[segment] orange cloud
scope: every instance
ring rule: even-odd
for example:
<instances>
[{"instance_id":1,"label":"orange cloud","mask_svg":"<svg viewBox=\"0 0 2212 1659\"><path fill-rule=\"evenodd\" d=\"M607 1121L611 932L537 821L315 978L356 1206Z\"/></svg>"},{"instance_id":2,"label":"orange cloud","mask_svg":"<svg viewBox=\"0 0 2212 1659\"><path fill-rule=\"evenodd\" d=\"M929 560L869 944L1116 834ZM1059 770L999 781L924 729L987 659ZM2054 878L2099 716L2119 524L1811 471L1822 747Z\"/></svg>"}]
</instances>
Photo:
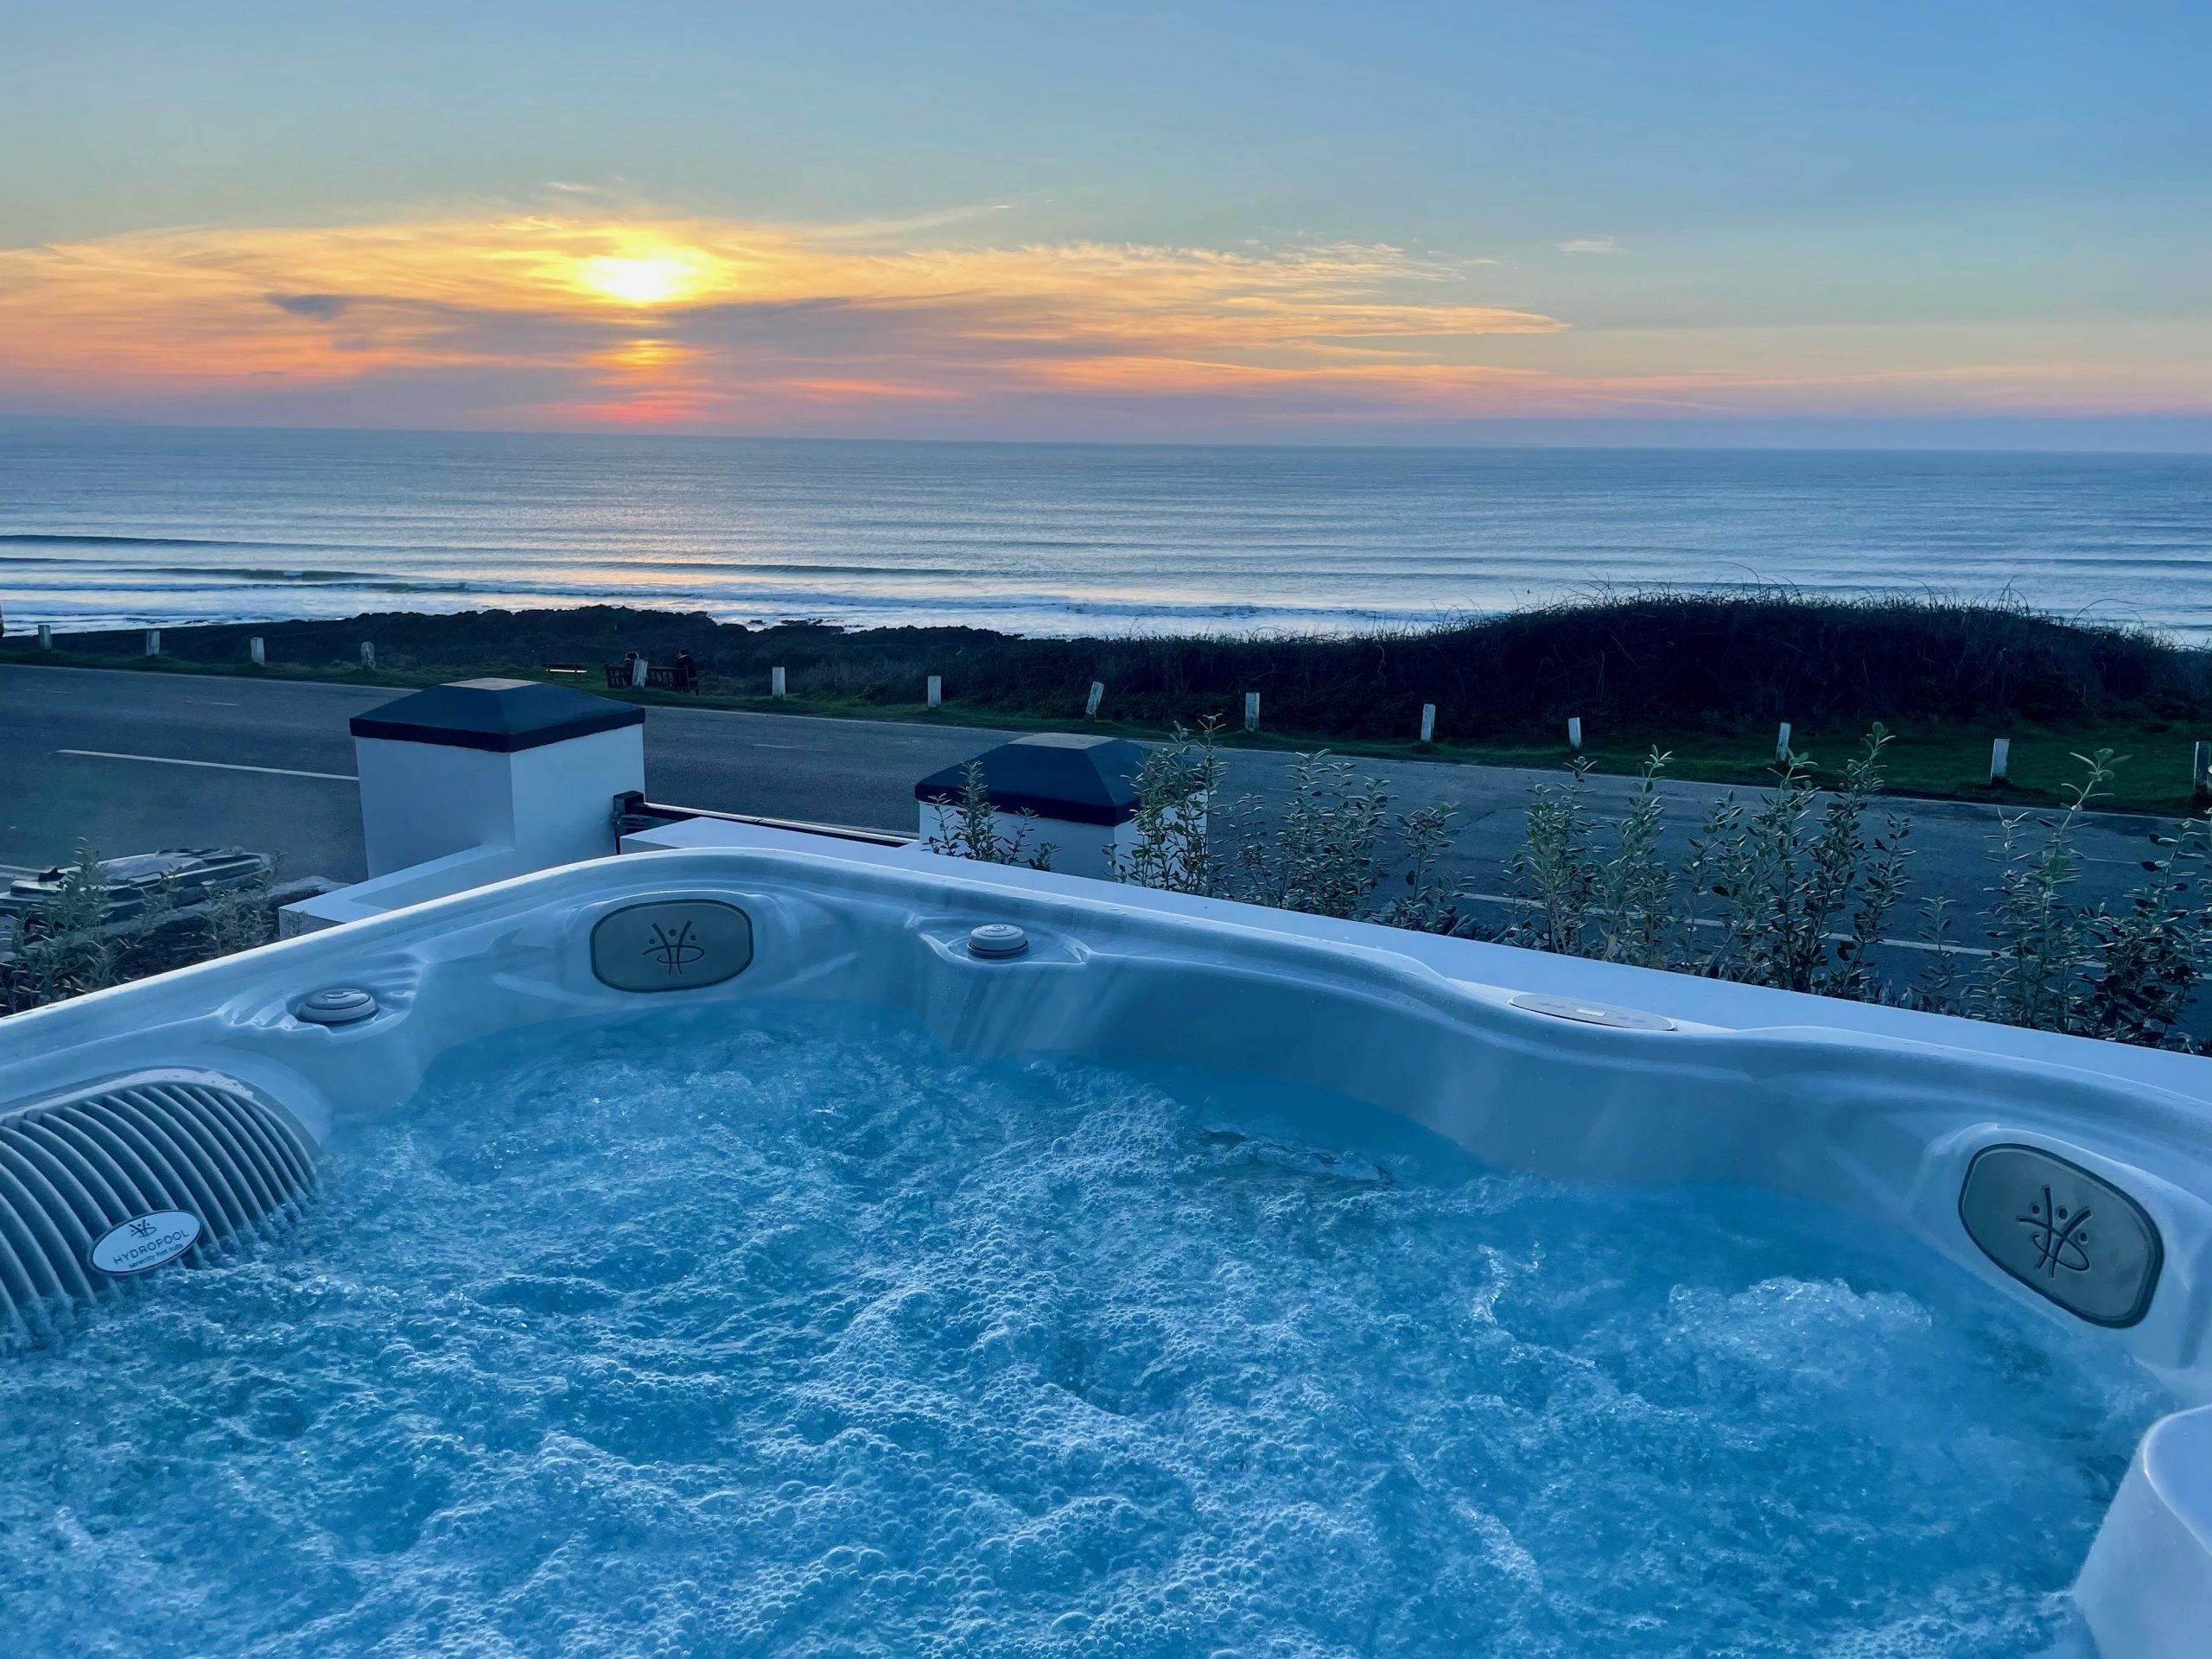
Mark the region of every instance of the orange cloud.
<instances>
[{"instance_id":1,"label":"orange cloud","mask_svg":"<svg viewBox=\"0 0 2212 1659\"><path fill-rule=\"evenodd\" d=\"M1948 411L2122 407L2163 386L2156 365L2050 355L2010 363L1988 342L1956 367L1929 366L1930 340L1888 340L1726 329L1572 334L1553 315L1486 302L1496 268L1362 244L1224 249L1096 243L908 245L952 228L948 219L810 228L695 218L442 213L370 224L283 229L184 228L0 251L0 405L27 412L485 426L677 426L705 430L868 430L870 420L1048 435L1103 410L1101 429L1147 435L1151 411L1221 412L1243 428L1521 415Z\"/></svg>"},{"instance_id":2,"label":"orange cloud","mask_svg":"<svg viewBox=\"0 0 2212 1659\"><path fill-rule=\"evenodd\" d=\"M530 404L498 394L499 416L634 423L762 418L785 401L810 405L964 401L1005 392L1081 386L1071 360L1094 363L1098 381L1135 386L1158 365L1162 391L1192 384L1206 359L1285 368L1360 358L1419 366L1440 341L1560 329L1549 316L1432 295L1467 280L1462 269L1378 246L1315 246L1247 251L1096 244L906 249L881 245L880 234L675 219L602 223L531 215L283 230L181 229L0 252L0 370L19 389L45 388L80 404L89 396L262 386L324 387L474 371L490 388L518 373L559 388Z\"/></svg>"}]
</instances>

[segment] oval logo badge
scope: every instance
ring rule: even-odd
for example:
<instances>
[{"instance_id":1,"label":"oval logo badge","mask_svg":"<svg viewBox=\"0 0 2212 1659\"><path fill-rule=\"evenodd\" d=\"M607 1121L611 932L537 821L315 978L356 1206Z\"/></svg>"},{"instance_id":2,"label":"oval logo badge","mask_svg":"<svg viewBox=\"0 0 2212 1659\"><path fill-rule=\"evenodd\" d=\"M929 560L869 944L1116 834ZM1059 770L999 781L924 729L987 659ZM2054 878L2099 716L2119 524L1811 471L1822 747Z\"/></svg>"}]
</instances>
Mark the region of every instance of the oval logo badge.
<instances>
[{"instance_id":1,"label":"oval logo badge","mask_svg":"<svg viewBox=\"0 0 2212 1659\"><path fill-rule=\"evenodd\" d=\"M711 986L730 979L748 967L753 953L752 924L744 911L717 899L650 901L626 906L601 917L590 935L591 963L597 978L611 988L631 992L661 992Z\"/></svg>"},{"instance_id":2,"label":"oval logo badge","mask_svg":"<svg viewBox=\"0 0 2212 1659\"><path fill-rule=\"evenodd\" d=\"M1969 1163L1959 1198L1959 1216L1969 1236L1997 1266L2033 1291L2087 1322L2115 1329L2136 1324L2145 1316L2163 1266L2163 1241L2154 1221L2131 1195L2105 1179L2051 1152L2022 1144L2003 1143L1984 1147Z\"/></svg>"},{"instance_id":3,"label":"oval logo badge","mask_svg":"<svg viewBox=\"0 0 2212 1659\"><path fill-rule=\"evenodd\" d=\"M181 1211L167 1211L130 1218L109 1231L93 1244L89 1256L92 1266L105 1274L120 1276L143 1272L172 1261L192 1247L200 1236L202 1224L197 1216Z\"/></svg>"}]
</instances>

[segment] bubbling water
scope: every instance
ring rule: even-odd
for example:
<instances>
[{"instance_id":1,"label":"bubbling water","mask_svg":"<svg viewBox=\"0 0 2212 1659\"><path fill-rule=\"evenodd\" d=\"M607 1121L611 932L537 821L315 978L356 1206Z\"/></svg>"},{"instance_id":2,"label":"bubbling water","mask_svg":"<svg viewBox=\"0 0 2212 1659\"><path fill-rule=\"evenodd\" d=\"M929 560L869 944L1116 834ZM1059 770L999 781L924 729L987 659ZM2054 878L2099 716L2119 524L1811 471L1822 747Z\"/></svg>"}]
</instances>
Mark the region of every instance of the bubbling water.
<instances>
[{"instance_id":1,"label":"bubbling water","mask_svg":"<svg viewBox=\"0 0 2212 1659\"><path fill-rule=\"evenodd\" d=\"M955 1057L884 1014L785 1006L670 1013L569 1036L512 1035L447 1057L414 1101L333 1136L323 1201L291 1239L238 1266L168 1274L67 1346L0 1369L0 1599L13 1655L1640 1655L2030 1656L2065 1637L2067 1586L2158 1395L2107 1348L1995 1296L1958 1270L1838 1213L1734 1189L1583 1187L1498 1173L1390 1116L1228 1074Z\"/></svg>"}]
</instances>

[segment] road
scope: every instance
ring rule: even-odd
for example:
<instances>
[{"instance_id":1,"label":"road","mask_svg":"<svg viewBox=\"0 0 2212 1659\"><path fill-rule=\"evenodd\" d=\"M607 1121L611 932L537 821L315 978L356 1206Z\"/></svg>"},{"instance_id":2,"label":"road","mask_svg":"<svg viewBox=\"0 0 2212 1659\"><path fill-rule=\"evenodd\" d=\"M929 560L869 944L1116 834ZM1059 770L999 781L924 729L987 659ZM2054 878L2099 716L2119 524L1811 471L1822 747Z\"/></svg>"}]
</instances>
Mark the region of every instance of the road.
<instances>
[{"instance_id":1,"label":"road","mask_svg":"<svg viewBox=\"0 0 2212 1659\"><path fill-rule=\"evenodd\" d=\"M400 694L386 689L137 672L0 666L0 864L42 867L69 856L80 838L111 855L168 846L236 844L283 854L285 874L352 880L365 874L347 717ZM1016 734L969 728L656 707L646 711L647 793L656 800L731 811L912 830L913 782ZM1447 801L1459 832L1452 871L1484 894L1509 891L1503 864L1520 848L1529 788L1560 773L1414 761L1372 760L1358 768L1385 781L1398 808ZM1911 817L1915 898L1941 893L1971 909L1990 881L1997 810L1974 804L1900 800L1891 804ZM2088 860L2082 890L2088 898L2115 896L2140 879L2151 821L2104 814L2088 820L2078 843ZM1277 751L1236 751L1228 755L1229 795L1279 796L1295 758ZM1719 786L1669 783L1668 847L1678 855ZM1624 797L1625 779L1592 779L1593 802L1611 807ZM1916 925L1908 906L1893 918L1891 933L1910 938Z\"/></svg>"}]
</instances>

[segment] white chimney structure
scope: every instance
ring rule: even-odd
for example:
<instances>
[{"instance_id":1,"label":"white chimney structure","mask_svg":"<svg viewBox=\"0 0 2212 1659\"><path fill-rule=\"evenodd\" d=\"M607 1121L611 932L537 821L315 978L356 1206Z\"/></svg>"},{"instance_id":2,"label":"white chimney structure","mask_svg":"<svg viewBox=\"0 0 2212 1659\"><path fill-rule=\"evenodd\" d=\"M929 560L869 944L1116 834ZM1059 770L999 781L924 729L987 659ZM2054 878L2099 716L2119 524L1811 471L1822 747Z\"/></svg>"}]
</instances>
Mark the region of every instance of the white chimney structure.
<instances>
[{"instance_id":1,"label":"white chimney structure","mask_svg":"<svg viewBox=\"0 0 2212 1659\"><path fill-rule=\"evenodd\" d=\"M286 934L332 925L536 870L617 852L612 815L616 795L643 789L643 709L566 687L525 680L483 678L428 688L353 717L367 880L286 907L282 922Z\"/></svg>"},{"instance_id":2,"label":"white chimney structure","mask_svg":"<svg viewBox=\"0 0 2212 1659\"><path fill-rule=\"evenodd\" d=\"M486 678L449 683L416 692L353 718L367 867L372 877L479 847L510 847L527 868L546 868L616 851L609 811L615 794L643 788L643 709L570 688L524 680Z\"/></svg>"},{"instance_id":3,"label":"white chimney structure","mask_svg":"<svg viewBox=\"0 0 2212 1659\"><path fill-rule=\"evenodd\" d=\"M995 833L1007 842L1023 837L1025 856L1052 845L1051 869L1061 874L1109 877L1115 858L1126 858L1135 846L1136 779L1144 761L1144 750L1126 739L1102 735L1054 733L1027 736L997 747L976 758L991 807ZM966 782L964 766L953 766L934 773L915 785L919 833L924 845L953 839Z\"/></svg>"}]
</instances>

